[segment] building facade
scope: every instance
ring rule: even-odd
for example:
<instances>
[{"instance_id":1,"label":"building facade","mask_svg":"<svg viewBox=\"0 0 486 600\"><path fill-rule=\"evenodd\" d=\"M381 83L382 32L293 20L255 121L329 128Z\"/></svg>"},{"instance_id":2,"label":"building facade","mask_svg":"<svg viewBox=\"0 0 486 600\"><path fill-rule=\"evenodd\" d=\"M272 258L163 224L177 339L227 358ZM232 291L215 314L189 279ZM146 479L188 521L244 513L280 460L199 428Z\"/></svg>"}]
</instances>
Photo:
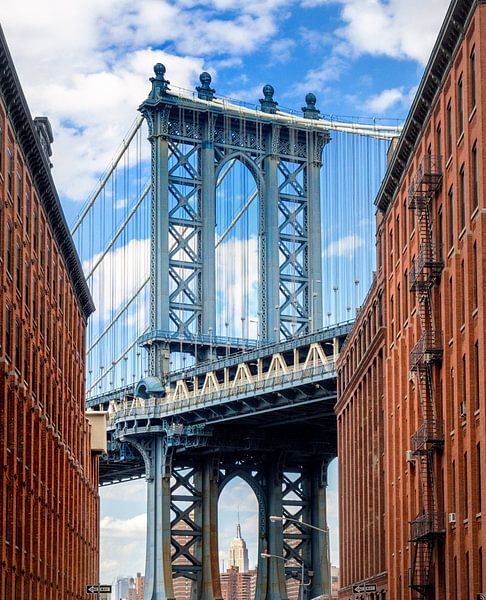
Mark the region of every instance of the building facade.
<instances>
[{"instance_id":1,"label":"building facade","mask_svg":"<svg viewBox=\"0 0 486 600\"><path fill-rule=\"evenodd\" d=\"M241 537L241 527L239 523L237 525L237 536L230 542L229 553L229 567L238 567L240 573L246 573L249 569L248 551L245 540Z\"/></svg>"},{"instance_id":2,"label":"building facade","mask_svg":"<svg viewBox=\"0 0 486 600\"><path fill-rule=\"evenodd\" d=\"M84 411L85 328L87 318L94 308L51 176L49 158L52 135L47 118L32 120L3 35L0 29L0 246L0 593L1 599L43 600L86 598L85 585L98 582L98 465L91 447L90 426Z\"/></svg>"},{"instance_id":3,"label":"building facade","mask_svg":"<svg viewBox=\"0 0 486 600\"><path fill-rule=\"evenodd\" d=\"M240 572L239 567L232 566L224 572L220 574L221 588L223 600L252 600L255 594L256 574L255 570L244 572Z\"/></svg>"},{"instance_id":4,"label":"building facade","mask_svg":"<svg viewBox=\"0 0 486 600\"><path fill-rule=\"evenodd\" d=\"M368 526L370 514L377 515L367 491L361 499L344 502L341 511L341 598L352 598L352 585L379 577L383 568L385 597L396 599L421 598L474 600L479 593L486 593L484 553L486 534L481 522L486 489L485 363L486 213L484 183L486 161L483 141L486 125L486 3L476 0L452 1L402 133L396 145L377 199L377 275L375 287L366 301L338 365L338 433L342 474L340 494L355 496L346 485L360 480L360 469L378 486L377 495L385 499L378 530ZM367 314L377 293L382 295L384 323L381 376L383 388L377 392L365 388L371 355L359 372L351 371L351 380L345 366L353 348L359 348L363 314ZM361 413L369 403L378 402L383 417L377 433L384 436L383 477L377 481L368 469L380 451L366 426L370 415ZM360 556L363 564L383 550L378 566L356 565ZM346 546L355 537L351 556ZM380 587L367 597L379 598ZM360 400L355 391L364 390Z\"/></svg>"}]
</instances>

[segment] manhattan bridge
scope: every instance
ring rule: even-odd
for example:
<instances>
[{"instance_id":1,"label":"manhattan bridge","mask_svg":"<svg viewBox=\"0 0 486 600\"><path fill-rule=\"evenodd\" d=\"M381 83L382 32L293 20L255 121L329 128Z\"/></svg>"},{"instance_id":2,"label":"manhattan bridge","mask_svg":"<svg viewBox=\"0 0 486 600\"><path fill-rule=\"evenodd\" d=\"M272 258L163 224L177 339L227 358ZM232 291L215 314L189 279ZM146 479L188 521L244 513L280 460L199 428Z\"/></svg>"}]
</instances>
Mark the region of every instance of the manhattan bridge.
<instances>
[{"instance_id":1,"label":"manhattan bridge","mask_svg":"<svg viewBox=\"0 0 486 600\"><path fill-rule=\"evenodd\" d=\"M100 461L100 479L102 486L145 476L147 483L147 537L144 599L174 599L174 579L182 577L190 579L193 600L221 599L218 548L218 496L233 478L241 477L254 491L258 504L258 559L256 600L286 599L286 579L305 577L301 598L330 597L329 538L326 511L327 466L337 456L336 425L333 409L336 398L335 362L371 279L372 267L373 199L385 170L387 148L399 132L399 126L358 119L338 119L320 114L314 94L308 93L301 113L279 109L272 86L266 85L257 107L217 97L209 73L203 73L195 93L170 87L163 64L156 64L148 97L139 108L140 114L72 229L98 313L89 322L87 348L87 404L90 409L108 411L108 453ZM282 522L270 522L271 515L284 517ZM287 560L262 558L264 553Z\"/></svg>"}]
</instances>

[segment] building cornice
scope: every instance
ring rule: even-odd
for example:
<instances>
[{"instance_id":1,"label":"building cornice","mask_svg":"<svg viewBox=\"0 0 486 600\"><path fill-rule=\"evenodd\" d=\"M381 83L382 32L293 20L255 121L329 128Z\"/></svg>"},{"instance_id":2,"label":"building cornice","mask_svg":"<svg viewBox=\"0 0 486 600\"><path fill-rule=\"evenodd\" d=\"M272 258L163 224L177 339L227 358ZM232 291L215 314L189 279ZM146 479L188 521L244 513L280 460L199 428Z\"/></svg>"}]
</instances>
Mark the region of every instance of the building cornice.
<instances>
[{"instance_id":1,"label":"building cornice","mask_svg":"<svg viewBox=\"0 0 486 600\"><path fill-rule=\"evenodd\" d=\"M71 236L52 177L48 160L41 146L37 131L20 84L15 68L3 31L0 25L0 93L4 101L8 116L13 126L19 144L29 169L55 239L65 263L68 274L85 319L93 312L95 308L74 243Z\"/></svg>"},{"instance_id":2,"label":"building cornice","mask_svg":"<svg viewBox=\"0 0 486 600\"><path fill-rule=\"evenodd\" d=\"M402 180L417 143L420 139L425 124L435 104L438 93L442 87L451 66L453 57L459 44L462 39L474 11L478 5L486 3L486 0L453 0L448 10L408 115L375 201L375 205L383 212L387 211L393 200Z\"/></svg>"}]
</instances>

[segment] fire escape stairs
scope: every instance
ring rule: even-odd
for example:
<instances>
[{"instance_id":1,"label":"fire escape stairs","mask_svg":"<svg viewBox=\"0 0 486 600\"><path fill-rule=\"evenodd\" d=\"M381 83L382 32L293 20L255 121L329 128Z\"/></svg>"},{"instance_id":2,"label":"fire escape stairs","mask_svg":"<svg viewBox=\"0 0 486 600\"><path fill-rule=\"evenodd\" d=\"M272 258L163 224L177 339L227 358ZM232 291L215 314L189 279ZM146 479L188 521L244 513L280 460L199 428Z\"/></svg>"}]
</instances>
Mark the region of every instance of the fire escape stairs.
<instances>
[{"instance_id":1,"label":"fire escape stairs","mask_svg":"<svg viewBox=\"0 0 486 600\"><path fill-rule=\"evenodd\" d=\"M431 214L431 203L441 184L441 158L426 154L420 164L409 188L409 208L416 212L419 241L419 253L413 262L410 274L410 289L416 294L418 302L418 313L422 334L410 354L410 370L415 374L421 405L422 421L418 429L412 436L412 448L416 456L417 468L421 489L422 506L420 514L410 523L411 561L409 572L409 585L413 599L425 598L431 589L430 573L434 549L437 539L445 533L445 518L443 513L439 512L434 467L434 453L442 449L444 441L442 421L438 420L434 397L433 372L434 365L442 360L442 332L435 329L433 319L432 288L439 281L443 265L441 254L441 248L434 244Z\"/></svg>"}]
</instances>

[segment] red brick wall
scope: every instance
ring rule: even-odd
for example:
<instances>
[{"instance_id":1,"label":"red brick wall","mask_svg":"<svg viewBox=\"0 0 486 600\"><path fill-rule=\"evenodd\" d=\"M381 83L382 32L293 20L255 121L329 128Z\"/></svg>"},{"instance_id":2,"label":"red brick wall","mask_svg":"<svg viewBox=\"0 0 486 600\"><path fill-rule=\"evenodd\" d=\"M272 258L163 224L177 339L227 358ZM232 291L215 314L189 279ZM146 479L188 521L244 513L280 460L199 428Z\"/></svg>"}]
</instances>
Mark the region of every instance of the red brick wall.
<instances>
[{"instance_id":1,"label":"red brick wall","mask_svg":"<svg viewBox=\"0 0 486 600\"><path fill-rule=\"evenodd\" d=\"M91 456L89 427L84 415L85 322L70 283L69 276L34 184L3 104L0 100L0 298L0 457L1 479L0 508L0 598L31 600L85 598L85 585L98 581L98 519L97 460Z\"/></svg>"},{"instance_id":2,"label":"red brick wall","mask_svg":"<svg viewBox=\"0 0 486 600\"><path fill-rule=\"evenodd\" d=\"M423 421L416 377L410 376L410 352L420 337L419 308L414 294L409 292L410 270L419 250L417 218L408 207L408 189L421 161L428 152L442 155L442 183L431 204L433 242L442 245L444 265L439 281L432 291L434 326L443 335L443 358L433 369L433 396L439 419L444 421L444 449L435 453L434 471L439 510L446 514L445 536L435 544L432 560L431 598L469 600L486 591L486 534L481 522L486 503L485 350L486 309L484 296L486 265L486 210L484 188L486 165L484 145L486 121L486 4L478 4L433 103L390 206L378 221L377 238L377 258L382 278L366 302L339 362L338 381L339 399L337 407L340 467L342 599L351 597L346 586L373 576L376 569L369 567L370 549L377 548L385 540L385 570L388 576L388 599L409 599L408 572L410 565L410 523L421 511L421 489L417 464L406 460L406 451L411 449L411 437ZM380 446L369 445L370 398L365 392L366 378L374 356L363 357L367 364L363 367L355 359L363 315L369 310L379 291L383 294L385 319L383 411L384 453L385 518L376 530L369 526L368 511L376 515L368 494L360 495L355 487L374 480L367 460ZM476 65L476 106L472 107L471 72L471 53L474 49ZM477 206L474 206L473 147L477 148ZM463 98L463 133L459 126L459 83L462 77ZM448 147L447 108L450 102L452 116L451 152ZM461 214L461 169L464 173L464 220ZM456 524L448 524L448 513L456 513ZM448 203L451 187L453 192L452 208Z\"/></svg>"}]
</instances>

